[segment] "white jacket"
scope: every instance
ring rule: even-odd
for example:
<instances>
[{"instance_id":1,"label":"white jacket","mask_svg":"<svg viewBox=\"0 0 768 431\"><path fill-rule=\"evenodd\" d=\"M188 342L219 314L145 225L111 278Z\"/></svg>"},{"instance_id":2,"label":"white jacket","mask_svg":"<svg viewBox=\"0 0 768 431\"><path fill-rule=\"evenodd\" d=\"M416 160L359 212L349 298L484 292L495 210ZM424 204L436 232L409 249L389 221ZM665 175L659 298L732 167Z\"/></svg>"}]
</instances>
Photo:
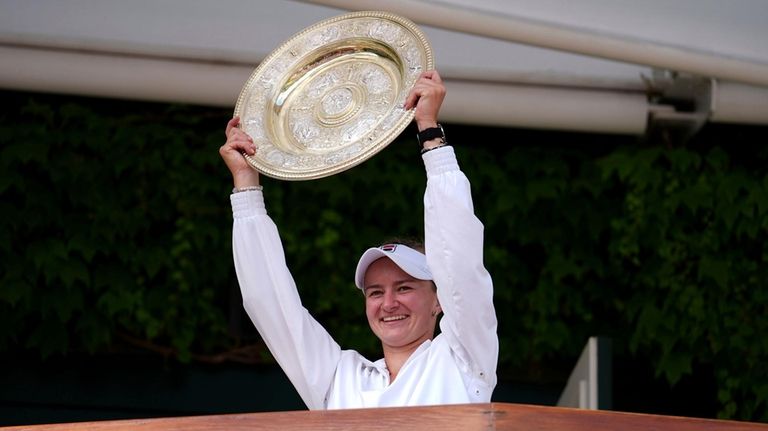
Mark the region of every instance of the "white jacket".
<instances>
[{"instance_id":1,"label":"white jacket","mask_svg":"<svg viewBox=\"0 0 768 431\"><path fill-rule=\"evenodd\" d=\"M483 264L483 225L474 215L469 182L460 170L452 147L447 146L423 154L427 175L427 185L424 198L425 212L425 246L428 265L435 278L438 296L444 315L440 322L441 333L431 341L426 341L411 355L392 384L383 359L371 362L355 351L343 350L302 305L293 279L287 267L277 229L266 212L262 193L258 190L230 195L234 218L233 237L234 260L245 308L273 355L310 409L384 407L489 402L496 383L496 369L498 353L497 322L492 300L493 292L492 281ZM350 296L360 294L350 280Z\"/></svg>"}]
</instances>

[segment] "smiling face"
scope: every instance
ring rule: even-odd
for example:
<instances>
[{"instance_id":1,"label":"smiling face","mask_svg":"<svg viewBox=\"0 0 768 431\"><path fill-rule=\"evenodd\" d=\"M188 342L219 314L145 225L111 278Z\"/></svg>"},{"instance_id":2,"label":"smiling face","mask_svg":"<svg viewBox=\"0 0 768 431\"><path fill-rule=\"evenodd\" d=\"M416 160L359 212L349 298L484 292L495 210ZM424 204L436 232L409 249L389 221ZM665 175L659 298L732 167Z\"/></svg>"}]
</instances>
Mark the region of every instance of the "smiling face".
<instances>
[{"instance_id":1,"label":"smiling face","mask_svg":"<svg viewBox=\"0 0 768 431\"><path fill-rule=\"evenodd\" d=\"M415 348L425 341L433 337L438 314L441 310L432 281L414 279L388 258L380 258L369 265L364 278L364 292L366 300L366 313L371 329L381 341L385 350L389 348Z\"/></svg>"}]
</instances>

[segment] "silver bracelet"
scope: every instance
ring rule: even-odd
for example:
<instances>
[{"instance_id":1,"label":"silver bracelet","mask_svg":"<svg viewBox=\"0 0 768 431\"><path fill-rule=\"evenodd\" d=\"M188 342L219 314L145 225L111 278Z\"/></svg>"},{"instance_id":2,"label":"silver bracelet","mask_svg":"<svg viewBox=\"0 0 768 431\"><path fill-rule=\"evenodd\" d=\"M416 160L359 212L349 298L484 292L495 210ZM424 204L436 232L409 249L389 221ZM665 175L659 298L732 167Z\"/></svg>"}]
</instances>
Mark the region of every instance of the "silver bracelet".
<instances>
[{"instance_id":1,"label":"silver bracelet","mask_svg":"<svg viewBox=\"0 0 768 431\"><path fill-rule=\"evenodd\" d=\"M232 189L232 194L237 193L249 191L261 191L263 190L263 186L259 185L257 186L250 186L239 188L236 187Z\"/></svg>"},{"instance_id":2,"label":"silver bracelet","mask_svg":"<svg viewBox=\"0 0 768 431\"><path fill-rule=\"evenodd\" d=\"M451 145L449 144L443 140L442 143L439 144L433 147L427 148L423 148L420 152L422 155L430 151L445 147Z\"/></svg>"}]
</instances>

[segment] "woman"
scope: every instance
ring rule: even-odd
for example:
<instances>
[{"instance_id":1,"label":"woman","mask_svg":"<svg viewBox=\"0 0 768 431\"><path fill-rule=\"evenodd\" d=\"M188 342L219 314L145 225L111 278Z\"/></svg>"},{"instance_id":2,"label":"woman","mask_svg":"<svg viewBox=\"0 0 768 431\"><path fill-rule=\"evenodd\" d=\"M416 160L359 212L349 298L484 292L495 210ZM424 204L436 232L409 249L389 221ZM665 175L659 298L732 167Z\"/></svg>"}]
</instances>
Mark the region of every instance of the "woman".
<instances>
[{"instance_id":1,"label":"woman","mask_svg":"<svg viewBox=\"0 0 768 431\"><path fill-rule=\"evenodd\" d=\"M359 260L354 282L364 293L366 314L370 327L382 344L383 358L373 363L353 350L343 350L302 305L294 282L286 264L277 229L267 214L257 172L247 164L241 153L254 154L257 150L249 136L236 127L239 119L230 120L226 129L227 141L219 151L233 176L235 188L231 197L234 221L233 234L233 255L246 310L272 353L310 409L354 408L489 402L496 383L495 371L498 353L492 282L482 263L483 225L474 215L469 182L460 170L452 147L447 145L437 121L439 110L445 96L445 88L437 71L428 71L418 79L405 102L405 109L414 109L427 177L425 196L425 253L404 244L388 244L367 250ZM441 334L434 336L439 313Z\"/></svg>"}]
</instances>

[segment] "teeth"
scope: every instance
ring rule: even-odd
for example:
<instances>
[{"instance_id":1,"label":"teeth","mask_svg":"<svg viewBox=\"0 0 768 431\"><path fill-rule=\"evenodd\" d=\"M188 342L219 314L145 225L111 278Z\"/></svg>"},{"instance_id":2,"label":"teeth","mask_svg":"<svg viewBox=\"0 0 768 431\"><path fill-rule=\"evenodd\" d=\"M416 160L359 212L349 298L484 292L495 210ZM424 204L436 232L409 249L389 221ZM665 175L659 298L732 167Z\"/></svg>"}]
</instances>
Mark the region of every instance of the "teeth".
<instances>
[{"instance_id":1,"label":"teeth","mask_svg":"<svg viewBox=\"0 0 768 431\"><path fill-rule=\"evenodd\" d=\"M390 316L382 318L382 319L384 322L388 322L400 320L404 319L408 316L403 315L400 315L396 316Z\"/></svg>"}]
</instances>

